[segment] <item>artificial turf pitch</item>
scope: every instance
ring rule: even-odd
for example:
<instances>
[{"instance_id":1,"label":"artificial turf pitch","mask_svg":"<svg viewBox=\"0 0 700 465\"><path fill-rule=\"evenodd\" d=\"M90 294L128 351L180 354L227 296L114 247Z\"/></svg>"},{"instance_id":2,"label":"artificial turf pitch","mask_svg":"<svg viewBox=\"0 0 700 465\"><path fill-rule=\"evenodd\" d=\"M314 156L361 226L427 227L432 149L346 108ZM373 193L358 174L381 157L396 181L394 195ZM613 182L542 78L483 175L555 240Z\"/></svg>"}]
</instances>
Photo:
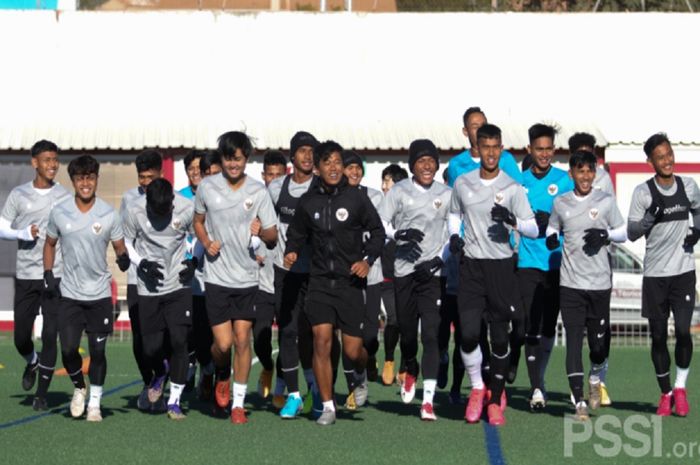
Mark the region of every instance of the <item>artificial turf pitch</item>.
<instances>
[{"instance_id":1,"label":"artificial turf pitch","mask_svg":"<svg viewBox=\"0 0 700 465\"><path fill-rule=\"evenodd\" d=\"M129 342L108 341L108 371L102 407L104 421L98 425L70 418L67 408L73 390L68 377L54 377L48 399L50 411L37 414L31 407L31 397L21 390L20 378L25 363L15 352L10 333L0 333L0 455L3 464L96 465L119 464L315 464L477 464L500 463L521 464L598 463L700 463L700 402L695 375L691 369L689 384L690 415L686 418L671 417L660 419L653 416L659 394L647 348L613 348L608 384L614 405L593 413L591 439L573 444L565 457L565 416L572 412L564 370L564 349L555 348L547 378L550 400L544 413L529 413L526 369L523 360L516 383L508 388L507 425L496 429L483 422L471 426L463 421L464 407L449 405L446 390L436 393L435 410L439 418L434 424L419 421L420 381L414 403L403 405L396 386L371 385L369 405L353 413L341 408L347 391L342 375L337 384L338 422L330 427L320 427L308 418L281 420L269 401L262 400L255 391L260 365L253 366L246 406L250 413L248 425L232 425L227 417L212 417L210 406L197 401L193 393L184 395L183 404L188 417L182 422L169 421L166 416L138 412L134 402L141 388ZM583 434L583 425L568 425L575 434ZM625 432L625 421L632 430Z\"/></svg>"}]
</instances>

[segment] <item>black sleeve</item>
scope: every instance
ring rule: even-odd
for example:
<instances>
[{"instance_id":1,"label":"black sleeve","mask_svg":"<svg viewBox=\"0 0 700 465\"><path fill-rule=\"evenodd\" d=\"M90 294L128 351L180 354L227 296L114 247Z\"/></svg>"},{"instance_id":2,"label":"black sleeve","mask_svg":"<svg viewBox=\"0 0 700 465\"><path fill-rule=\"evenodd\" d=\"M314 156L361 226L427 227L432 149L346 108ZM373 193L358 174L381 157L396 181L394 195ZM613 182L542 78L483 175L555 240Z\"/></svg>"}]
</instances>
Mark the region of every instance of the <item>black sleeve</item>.
<instances>
[{"instance_id":1,"label":"black sleeve","mask_svg":"<svg viewBox=\"0 0 700 465\"><path fill-rule=\"evenodd\" d=\"M358 196L362 199L362 212L363 210L362 224L363 230L369 232L370 235L364 245L364 256L368 257L367 260L371 266L376 259L381 256L386 237L382 222L376 209L367 195Z\"/></svg>"},{"instance_id":2,"label":"black sleeve","mask_svg":"<svg viewBox=\"0 0 700 465\"><path fill-rule=\"evenodd\" d=\"M291 253L298 253L306 242L310 231L309 225L307 221L308 217L305 206L307 205L310 199L305 193L300 199L291 222L287 230L287 240L284 255Z\"/></svg>"}]
</instances>

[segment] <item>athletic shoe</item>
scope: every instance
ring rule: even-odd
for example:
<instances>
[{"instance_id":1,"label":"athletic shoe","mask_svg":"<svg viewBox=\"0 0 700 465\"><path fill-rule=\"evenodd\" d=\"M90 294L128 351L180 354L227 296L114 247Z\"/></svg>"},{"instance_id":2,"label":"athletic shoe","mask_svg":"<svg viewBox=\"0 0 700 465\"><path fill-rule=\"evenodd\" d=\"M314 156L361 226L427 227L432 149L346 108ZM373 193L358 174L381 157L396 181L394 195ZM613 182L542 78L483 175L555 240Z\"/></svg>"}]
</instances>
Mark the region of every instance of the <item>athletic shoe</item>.
<instances>
[{"instance_id":1,"label":"athletic shoe","mask_svg":"<svg viewBox=\"0 0 700 465\"><path fill-rule=\"evenodd\" d=\"M404 384L407 373L406 371L397 373L396 379L396 383L400 386L401 386Z\"/></svg>"},{"instance_id":2,"label":"athletic shoe","mask_svg":"<svg viewBox=\"0 0 700 465\"><path fill-rule=\"evenodd\" d=\"M165 396L161 396L161 398L157 401L151 404L150 405L150 410L155 413L163 413L167 412L168 406L166 401Z\"/></svg>"},{"instance_id":3,"label":"athletic shoe","mask_svg":"<svg viewBox=\"0 0 700 465\"><path fill-rule=\"evenodd\" d=\"M589 381L589 404L591 409L595 410L599 408L601 404L601 382L593 383Z\"/></svg>"},{"instance_id":4,"label":"athletic shoe","mask_svg":"<svg viewBox=\"0 0 700 465\"><path fill-rule=\"evenodd\" d=\"M214 378L213 374L202 374L200 377L198 389L198 394L199 400L203 402L207 402L211 400L212 392L213 390Z\"/></svg>"},{"instance_id":5,"label":"athletic shoe","mask_svg":"<svg viewBox=\"0 0 700 465\"><path fill-rule=\"evenodd\" d=\"M236 407L231 410L231 422L234 424L246 424L248 421L246 416L245 409L241 407Z\"/></svg>"},{"instance_id":6,"label":"athletic shoe","mask_svg":"<svg viewBox=\"0 0 700 465\"><path fill-rule=\"evenodd\" d=\"M273 372L272 370L267 370L263 369L260 374L258 382L258 392L260 396L265 400L270 394L272 386L272 382Z\"/></svg>"},{"instance_id":7,"label":"athletic shoe","mask_svg":"<svg viewBox=\"0 0 700 465\"><path fill-rule=\"evenodd\" d=\"M437 387L443 390L446 386L448 381L449 361L449 356L447 352L441 353L440 359L437 378Z\"/></svg>"},{"instance_id":8,"label":"athletic shoe","mask_svg":"<svg viewBox=\"0 0 700 465\"><path fill-rule=\"evenodd\" d=\"M493 426L500 426L505 424L505 418L502 410L500 404L488 404L487 408L487 412L488 420L489 424Z\"/></svg>"},{"instance_id":9,"label":"athletic shoe","mask_svg":"<svg viewBox=\"0 0 700 465\"><path fill-rule=\"evenodd\" d=\"M421 407L420 413L421 417L421 420L426 421L436 421L437 417L435 413L434 412L432 403L424 403Z\"/></svg>"},{"instance_id":10,"label":"athletic shoe","mask_svg":"<svg viewBox=\"0 0 700 465\"><path fill-rule=\"evenodd\" d=\"M89 422L100 422L103 420L100 407L99 406L97 407L88 407L86 420Z\"/></svg>"},{"instance_id":11,"label":"athletic shoe","mask_svg":"<svg viewBox=\"0 0 700 465\"><path fill-rule=\"evenodd\" d=\"M539 411L544 409L546 405L546 401L542 392L539 388L533 390L530 400L530 409L533 411Z\"/></svg>"},{"instance_id":12,"label":"athletic shoe","mask_svg":"<svg viewBox=\"0 0 700 465\"><path fill-rule=\"evenodd\" d=\"M32 407L34 411L43 411L48 410L48 407L46 399L42 397L36 396L35 396L33 400Z\"/></svg>"},{"instance_id":13,"label":"athletic shoe","mask_svg":"<svg viewBox=\"0 0 700 465\"><path fill-rule=\"evenodd\" d=\"M282 409L284 407L285 403L285 397L282 395L274 395L272 401L273 406L278 409Z\"/></svg>"},{"instance_id":14,"label":"athletic shoe","mask_svg":"<svg viewBox=\"0 0 700 465\"><path fill-rule=\"evenodd\" d=\"M378 379L378 372L377 361L374 356L369 356L367 363L366 374L367 380L371 382L376 382Z\"/></svg>"},{"instance_id":15,"label":"athletic shoe","mask_svg":"<svg viewBox=\"0 0 700 465\"><path fill-rule=\"evenodd\" d=\"M38 358L36 363L31 364L27 364L24 370L22 377L22 386L23 390L28 391L32 389L36 381L38 369Z\"/></svg>"},{"instance_id":16,"label":"athletic shoe","mask_svg":"<svg viewBox=\"0 0 700 465\"><path fill-rule=\"evenodd\" d=\"M387 386L394 384L395 377L394 372L394 361L385 361L383 366L382 377L382 383Z\"/></svg>"},{"instance_id":17,"label":"athletic shoe","mask_svg":"<svg viewBox=\"0 0 700 465\"><path fill-rule=\"evenodd\" d=\"M401 386L401 390L400 392L402 400L405 404L409 403L414 399L416 387L416 377L409 373L406 373L404 382Z\"/></svg>"},{"instance_id":18,"label":"athletic shoe","mask_svg":"<svg viewBox=\"0 0 700 465\"><path fill-rule=\"evenodd\" d=\"M152 404L159 400L163 393L165 383L166 375L158 377L154 377L148 389L148 399Z\"/></svg>"},{"instance_id":19,"label":"athletic shoe","mask_svg":"<svg viewBox=\"0 0 700 465\"><path fill-rule=\"evenodd\" d=\"M504 388L502 392L500 402L500 406L502 411L506 411L505 410L507 406L507 397L505 387ZM491 397L491 390L487 390L486 401L486 402L490 401Z\"/></svg>"},{"instance_id":20,"label":"athletic shoe","mask_svg":"<svg viewBox=\"0 0 700 465\"><path fill-rule=\"evenodd\" d=\"M353 411L357 409L357 405L355 399L354 391L347 396L346 401L344 405L346 409Z\"/></svg>"},{"instance_id":21,"label":"athletic shoe","mask_svg":"<svg viewBox=\"0 0 700 465\"><path fill-rule=\"evenodd\" d=\"M612 402L609 396L607 388L605 384L606 383L601 382L601 406L611 406Z\"/></svg>"},{"instance_id":22,"label":"athletic shoe","mask_svg":"<svg viewBox=\"0 0 700 465\"><path fill-rule=\"evenodd\" d=\"M486 397L486 388L478 389L472 388L465 412L465 420L469 423L476 423L480 421Z\"/></svg>"},{"instance_id":23,"label":"athletic shoe","mask_svg":"<svg viewBox=\"0 0 700 465\"><path fill-rule=\"evenodd\" d=\"M215 399L217 406L223 409L228 407L231 399L230 384L230 380L228 379L226 380L216 381L215 388Z\"/></svg>"},{"instance_id":24,"label":"athletic shoe","mask_svg":"<svg viewBox=\"0 0 700 465\"><path fill-rule=\"evenodd\" d=\"M324 409L321 415L315 422L319 425L326 426L334 424L336 420L336 412L333 410Z\"/></svg>"},{"instance_id":25,"label":"athletic shoe","mask_svg":"<svg viewBox=\"0 0 700 465\"><path fill-rule=\"evenodd\" d=\"M151 406L148 396L148 387L144 386L142 390L137 399L137 408L141 411L146 411L150 410Z\"/></svg>"},{"instance_id":26,"label":"athletic shoe","mask_svg":"<svg viewBox=\"0 0 700 465\"><path fill-rule=\"evenodd\" d=\"M686 388L674 388L673 391L674 406L676 415L683 417L687 416L689 412L689 404L687 398L687 393Z\"/></svg>"},{"instance_id":27,"label":"athletic shoe","mask_svg":"<svg viewBox=\"0 0 700 465\"><path fill-rule=\"evenodd\" d=\"M303 404L301 397L293 396L289 395L286 400L284 405L280 411L280 417L284 419L291 419L295 418L302 412Z\"/></svg>"},{"instance_id":28,"label":"athletic shoe","mask_svg":"<svg viewBox=\"0 0 700 465\"><path fill-rule=\"evenodd\" d=\"M368 397L368 378L365 373L364 379L355 386L353 393L357 407L362 407L366 404Z\"/></svg>"},{"instance_id":29,"label":"athletic shoe","mask_svg":"<svg viewBox=\"0 0 700 465\"><path fill-rule=\"evenodd\" d=\"M85 410L85 404L87 392L87 388L75 388L70 405L70 410L72 418L78 418L82 416Z\"/></svg>"},{"instance_id":30,"label":"athletic shoe","mask_svg":"<svg viewBox=\"0 0 700 465\"><path fill-rule=\"evenodd\" d=\"M584 422L589 420L590 418L586 402L581 400L575 407L575 418L580 421Z\"/></svg>"},{"instance_id":31,"label":"athletic shoe","mask_svg":"<svg viewBox=\"0 0 700 465\"><path fill-rule=\"evenodd\" d=\"M169 419L174 420L184 420L187 416L183 413L179 404L172 404L167 406L167 415Z\"/></svg>"},{"instance_id":32,"label":"athletic shoe","mask_svg":"<svg viewBox=\"0 0 700 465\"><path fill-rule=\"evenodd\" d=\"M672 414L673 396L671 392L667 394L662 394L659 401L656 413L656 415L661 416L669 416Z\"/></svg>"},{"instance_id":33,"label":"athletic shoe","mask_svg":"<svg viewBox=\"0 0 700 465\"><path fill-rule=\"evenodd\" d=\"M449 396L449 403L453 405L463 405L464 403L464 399L459 391L450 391Z\"/></svg>"}]
</instances>

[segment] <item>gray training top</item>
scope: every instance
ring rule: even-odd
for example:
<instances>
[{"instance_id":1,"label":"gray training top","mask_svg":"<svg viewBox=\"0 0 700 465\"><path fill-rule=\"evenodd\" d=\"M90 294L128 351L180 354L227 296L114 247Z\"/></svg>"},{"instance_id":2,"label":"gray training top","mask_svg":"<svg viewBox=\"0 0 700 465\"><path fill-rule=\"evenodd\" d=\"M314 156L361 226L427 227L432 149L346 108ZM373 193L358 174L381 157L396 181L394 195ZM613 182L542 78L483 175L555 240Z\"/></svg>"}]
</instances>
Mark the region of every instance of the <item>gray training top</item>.
<instances>
[{"instance_id":1,"label":"gray training top","mask_svg":"<svg viewBox=\"0 0 700 465\"><path fill-rule=\"evenodd\" d=\"M259 266L255 259L255 253L250 247L251 234L250 229L251 224L256 217L260 219L263 230L275 226L276 216L272 202L264 184L247 176L243 181L243 185L235 191L231 188L226 178L221 173L205 178L199 185L195 199L195 213L206 214L206 226L210 239L220 241L221 247L219 254L213 257L205 253L204 282L231 288L242 288L257 287L259 280Z\"/></svg>"},{"instance_id":2,"label":"gray training top","mask_svg":"<svg viewBox=\"0 0 700 465\"><path fill-rule=\"evenodd\" d=\"M687 198L690 203L690 212L680 220L676 221L661 222L653 225L646 239L646 250L644 258L644 276L651 277L662 277L679 275L695 269L695 263L692 251L685 251L682 246L686 236L689 232L689 216L693 214L695 228L700 229L700 191L695 181L691 177L679 177L683 185ZM633 193L628 218L629 229L633 228L633 223L641 221L652 202L651 193L646 182L637 186ZM663 197L672 197L678 192L676 182L668 189L661 188L654 179L654 183Z\"/></svg>"},{"instance_id":3,"label":"gray training top","mask_svg":"<svg viewBox=\"0 0 700 465\"><path fill-rule=\"evenodd\" d=\"M117 212L100 198L96 198L93 207L87 212L83 213L76 206L75 199L69 198L55 207L50 213L47 229L47 235L58 239L62 246L65 267L60 289L63 297L83 301L91 301L111 297L111 282L112 276L107 266L106 252L110 241L115 241L125 238Z\"/></svg>"},{"instance_id":4,"label":"gray training top","mask_svg":"<svg viewBox=\"0 0 700 465\"><path fill-rule=\"evenodd\" d=\"M16 278L26 280L43 280L43 252L49 215L54 206L70 198L72 193L57 183L43 193L39 193L33 186L33 181L14 187L10 193L0 216L9 221L14 229L25 229L33 224L38 227L39 233L35 241L28 241L18 240L18 247L16 261ZM53 273L57 277L62 276L62 258L61 245L57 244Z\"/></svg>"},{"instance_id":5,"label":"gray training top","mask_svg":"<svg viewBox=\"0 0 700 465\"><path fill-rule=\"evenodd\" d=\"M608 173L602 166L598 165L596 168L596 175L593 182L593 189L600 190L613 196L615 196L615 194L611 178Z\"/></svg>"},{"instance_id":6,"label":"gray training top","mask_svg":"<svg viewBox=\"0 0 700 465\"><path fill-rule=\"evenodd\" d=\"M122 223L124 221L126 212L130 206L130 204L142 197L145 197L145 191L140 187L134 187L124 192L120 206L119 212ZM127 271L127 285L137 285L137 264L131 263ZM130 236L125 230L125 241L126 241L134 246L134 237Z\"/></svg>"},{"instance_id":7,"label":"gray training top","mask_svg":"<svg viewBox=\"0 0 700 465\"><path fill-rule=\"evenodd\" d=\"M155 288L149 288L142 279L137 279L138 295L149 296L165 295L186 287L190 287L190 282L183 286L179 279L179 273L185 268L181 263L186 257L187 244L186 240L188 233L192 233L192 223L194 212L194 206L192 202L179 194L175 193L172 215L161 224L153 224L147 214L146 207L146 197L142 196L130 204L126 210L123 217L124 236L134 238L135 242L134 248L141 258L160 264L164 268L160 270L164 277L162 285Z\"/></svg>"},{"instance_id":8,"label":"gray training top","mask_svg":"<svg viewBox=\"0 0 700 465\"><path fill-rule=\"evenodd\" d=\"M465 245L464 252L467 257L475 259L506 259L513 256L513 250L510 244L510 232L512 228L502 223L493 221L491 211L495 204L499 204L507 208L517 219L522 221L534 218L526 193L523 187L501 170L493 180L482 180L480 176L480 170L477 169L458 177L455 182L452 194L450 213L462 215Z\"/></svg>"},{"instance_id":9,"label":"gray training top","mask_svg":"<svg viewBox=\"0 0 700 465\"><path fill-rule=\"evenodd\" d=\"M435 257L442 257L444 247L447 241L447 221L452 190L448 186L434 181L428 190L414 184L413 179L409 178L401 181L392 187L381 202L378 212L384 222L391 223L396 231L407 229L416 229L424 232L424 238L419 244L422 251L420 257L414 262L410 262L400 256L399 248L405 242L397 240L397 255L395 259L395 277L404 277L414 272L414 265L431 260Z\"/></svg>"},{"instance_id":10,"label":"gray training top","mask_svg":"<svg viewBox=\"0 0 700 465\"><path fill-rule=\"evenodd\" d=\"M609 230L618 228L624 225L624 220L618 208L614 197L600 190L592 190L586 197L577 197L572 191L555 198L548 226L558 231L564 236L560 281L561 286L577 289L590 290L606 290L611 288L611 273L607 247L601 247L593 257L583 251L585 230L592 228Z\"/></svg>"},{"instance_id":11,"label":"gray training top","mask_svg":"<svg viewBox=\"0 0 700 465\"><path fill-rule=\"evenodd\" d=\"M384 279L382 270L381 257L379 257L374 262L369 271L367 278L367 285L374 285L382 283ZM378 209L384 196L381 192L373 188L367 187L367 194L375 208ZM365 233L365 241L369 237L369 233Z\"/></svg>"}]
</instances>

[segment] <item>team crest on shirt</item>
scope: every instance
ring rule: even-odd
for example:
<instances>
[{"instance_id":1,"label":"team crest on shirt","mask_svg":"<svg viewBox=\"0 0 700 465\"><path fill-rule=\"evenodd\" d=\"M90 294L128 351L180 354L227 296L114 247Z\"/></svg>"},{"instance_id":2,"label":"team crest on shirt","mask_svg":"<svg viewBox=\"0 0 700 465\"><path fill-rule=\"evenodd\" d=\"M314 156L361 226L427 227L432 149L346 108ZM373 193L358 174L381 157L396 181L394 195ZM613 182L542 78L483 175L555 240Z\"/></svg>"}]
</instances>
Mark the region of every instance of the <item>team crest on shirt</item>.
<instances>
[{"instance_id":1,"label":"team crest on shirt","mask_svg":"<svg viewBox=\"0 0 700 465\"><path fill-rule=\"evenodd\" d=\"M102 226L99 222L96 222L92 224L92 231L95 235L99 235L102 231L103 227Z\"/></svg>"},{"instance_id":2,"label":"team crest on shirt","mask_svg":"<svg viewBox=\"0 0 700 465\"><path fill-rule=\"evenodd\" d=\"M433 207L438 211L443 204L442 200L439 198L437 198L433 200Z\"/></svg>"},{"instance_id":3,"label":"team crest on shirt","mask_svg":"<svg viewBox=\"0 0 700 465\"><path fill-rule=\"evenodd\" d=\"M599 214L599 210L597 208L593 208L589 210L589 216L591 220L596 220Z\"/></svg>"},{"instance_id":4,"label":"team crest on shirt","mask_svg":"<svg viewBox=\"0 0 700 465\"><path fill-rule=\"evenodd\" d=\"M349 215L347 210L344 208L340 208L337 210L335 215L338 220L342 222L346 221Z\"/></svg>"},{"instance_id":5,"label":"team crest on shirt","mask_svg":"<svg viewBox=\"0 0 700 465\"><path fill-rule=\"evenodd\" d=\"M180 219L178 218L174 218L171 225L173 229L177 230L181 229L182 225L182 223Z\"/></svg>"},{"instance_id":6,"label":"team crest on shirt","mask_svg":"<svg viewBox=\"0 0 700 465\"><path fill-rule=\"evenodd\" d=\"M249 198L246 198L243 203L243 207L245 211L250 211L252 208L254 204L253 199Z\"/></svg>"},{"instance_id":7,"label":"team crest on shirt","mask_svg":"<svg viewBox=\"0 0 700 465\"><path fill-rule=\"evenodd\" d=\"M505 195L503 192L499 192L495 194L495 203L500 205L505 199Z\"/></svg>"},{"instance_id":8,"label":"team crest on shirt","mask_svg":"<svg viewBox=\"0 0 700 465\"><path fill-rule=\"evenodd\" d=\"M558 193L559 190L557 185L555 184L550 184L548 187L548 191L549 195L554 196Z\"/></svg>"}]
</instances>

